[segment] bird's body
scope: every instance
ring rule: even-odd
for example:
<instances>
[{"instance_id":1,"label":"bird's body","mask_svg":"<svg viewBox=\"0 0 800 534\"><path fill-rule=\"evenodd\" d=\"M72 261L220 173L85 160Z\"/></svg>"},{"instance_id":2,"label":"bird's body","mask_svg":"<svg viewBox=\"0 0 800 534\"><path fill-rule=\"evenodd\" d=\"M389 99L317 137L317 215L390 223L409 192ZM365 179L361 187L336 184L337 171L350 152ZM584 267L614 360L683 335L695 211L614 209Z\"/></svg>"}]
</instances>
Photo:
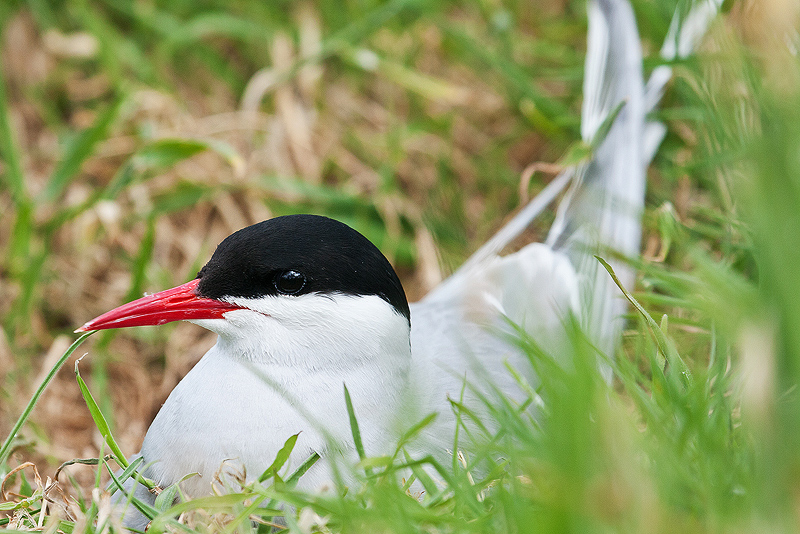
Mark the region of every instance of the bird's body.
<instances>
[{"instance_id":1,"label":"bird's body","mask_svg":"<svg viewBox=\"0 0 800 534\"><path fill-rule=\"evenodd\" d=\"M181 479L182 490L189 496L205 496L222 464L245 468L250 481L270 465L288 437L300 433L289 462L295 468L315 452L324 457L300 479L304 488L317 489L332 481L331 462L357 460L342 385L348 386L365 450L371 455L391 454L400 434L432 412L439 414L410 449L445 457L451 448L456 422L448 399L463 399L478 412L481 407L464 384L494 384L513 401L524 398L503 362L527 370L522 353L499 334L511 327L502 319L504 312L517 319L534 337L554 341L565 334L560 321L578 306L575 273L566 257L543 244L533 244L506 258L495 258L484 269L409 309L396 295L355 294L345 288L307 292L344 255L326 254L326 270L321 276L315 267L304 268L293 259L260 269L248 260L232 268L227 252L241 253L242 241L238 232L224 241L198 279L168 292L168 301L154 294L86 323L86 331L131 320L139 324L155 323L163 313L191 309L187 313L216 316L189 320L219 334L218 341L173 390L148 430L140 454L147 465L143 473L163 488ZM215 266L226 265L227 275L275 281L275 272L300 272L307 282L296 294L267 294L208 298L205 294L215 294ZM319 216L301 215L273 219L255 226L270 235L265 241L312 234L320 240L343 229L367 250L366 264L375 258L373 248L360 234L335 221ZM146 525L148 519L131 508L125 524L138 529ZM364 251L350 249L345 258L359 263ZM136 491L137 498L152 502L152 496L141 486ZM543 303L531 310L527 298ZM517 281L511 286L502 282L510 277ZM253 227L244 230L250 240ZM226 292L238 292L226 284ZM211 289L202 283L211 279Z\"/></svg>"},{"instance_id":2,"label":"bird's body","mask_svg":"<svg viewBox=\"0 0 800 534\"><path fill-rule=\"evenodd\" d=\"M638 252L645 169L660 139L658 125L646 124L645 115L658 99L646 102L636 27L630 6L623 0L590 1L590 32L583 139L596 145L593 162L570 169L554 181L553 190L573 181L546 244L534 243L503 257L498 255L547 203L537 198L458 271L419 303L409 306L395 272L373 244L344 224L322 217L303 215L275 218L238 231L223 241L194 281L122 306L84 325L82 331L188 320L219 334L218 341L172 392L148 430L140 453L147 466L145 474L164 487L191 473L201 474L181 483L191 496L209 493L214 474L226 459L244 466L251 480L268 467L289 436L300 433L290 461L296 467L315 452L325 458L302 477L307 487L314 488L329 480L330 461L356 459L343 386L349 390L367 454L388 454L401 432L431 412L439 413L435 423L427 427L417 447L441 455L452 446L455 421L448 398L458 399L472 390L464 384L491 384L511 400L523 398L504 362L521 371L528 369L525 356L508 338L511 323L519 325L557 358L568 341L563 322L573 313L595 346L612 355L618 339L623 303L591 254L612 249L630 256ZM624 101L625 105L602 140L594 139L602 124ZM141 514L130 512L126 524L140 529L148 522ZM630 283L630 272L621 267L623 281ZM547 190L548 203L558 191ZM151 497L139 487L137 497Z\"/></svg>"}]
</instances>

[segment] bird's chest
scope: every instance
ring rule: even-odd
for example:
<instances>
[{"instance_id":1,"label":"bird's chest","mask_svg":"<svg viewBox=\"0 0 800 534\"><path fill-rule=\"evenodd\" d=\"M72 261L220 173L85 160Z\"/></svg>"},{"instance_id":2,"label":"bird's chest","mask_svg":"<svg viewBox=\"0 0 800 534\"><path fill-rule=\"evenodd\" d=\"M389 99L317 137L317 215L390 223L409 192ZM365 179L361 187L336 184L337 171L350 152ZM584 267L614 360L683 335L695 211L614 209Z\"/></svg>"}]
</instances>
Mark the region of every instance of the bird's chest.
<instances>
[{"instance_id":1,"label":"bird's chest","mask_svg":"<svg viewBox=\"0 0 800 534\"><path fill-rule=\"evenodd\" d=\"M348 386L359 421L363 442L373 455L382 452L389 438L395 385L379 377L386 374L363 366L356 370L341 369L336 371L255 366L213 358L211 353L199 363L172 392L148 431L142 450L146 462L155 462L150 474L165 486L191 473L200 473L184 485L190 494L208 493L214 475L223 463L246 468L247 480L257 478L271 463L290 435L300 434L290 460L289 470L297 467L314 452L324 454L331 442L352 447L351 431L344 395L344 383Z\"/></svg>"}]
</instances>

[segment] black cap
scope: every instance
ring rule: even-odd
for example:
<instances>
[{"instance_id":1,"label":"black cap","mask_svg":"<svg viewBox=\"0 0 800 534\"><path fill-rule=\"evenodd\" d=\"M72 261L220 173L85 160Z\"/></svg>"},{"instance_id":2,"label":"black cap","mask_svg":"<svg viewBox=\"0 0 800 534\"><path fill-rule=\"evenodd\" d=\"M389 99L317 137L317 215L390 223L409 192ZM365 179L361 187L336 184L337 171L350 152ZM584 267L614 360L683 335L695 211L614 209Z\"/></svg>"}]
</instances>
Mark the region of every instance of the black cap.
<instances>
[{"instance_id":1,"label":"black cap","mask_svg":"<svg viewBox=\"0 0 800 534\"><path fill-rule=\"evenodd\" d=\"M270 295L286 295L290 297L309 293L357 295L361 296L376 295L394 307L396 311L410 320L409 306L402 286L392 266L379 250L365 237L345 224L326 217L313 215L289 215L275 218L244 228L227 237L217 248L212 257L198 274L199 281L198 290L202 297L219 299L230 297L258 298Z\"/></svg>"}]
</instances>

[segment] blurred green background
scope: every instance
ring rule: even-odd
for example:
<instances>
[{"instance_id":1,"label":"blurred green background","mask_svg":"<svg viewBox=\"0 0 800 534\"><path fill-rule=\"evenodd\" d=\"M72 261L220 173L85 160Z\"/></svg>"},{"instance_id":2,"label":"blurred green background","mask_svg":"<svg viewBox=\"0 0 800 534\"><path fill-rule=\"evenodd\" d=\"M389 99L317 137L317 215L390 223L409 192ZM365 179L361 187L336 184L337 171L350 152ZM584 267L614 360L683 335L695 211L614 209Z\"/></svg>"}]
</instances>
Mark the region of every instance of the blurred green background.
<instances>
[{"instance_id":1,"label":"blurred green background","mask_svg":"<svg viewBox=\"0 0 800 534\"><path fill-rule=\"evenodd\" d=\"M0 4L0 251L0 436L5 436L48 369L72 342L76 326L123 301L191 279L225 235L267 217L292 212L324 213L349 223L377 244L397 268L412 300L425 294L554 176L544 171L522 180L533 168L549 170L578 140L586 32L585 1L420 0L320 2L101 0L6 0ZM453 479L450 493L414 505L387 498L391 490L371 485L338 508L309 499L297 508L329 513L329 527L336 531L627 532L800 532L800 224L800 90L798 5L780 0L728 1L695 56L674 65L675 75L657 115L670 130L649 172L640 274L634 292L694 374L687 383L664 365L645 321L632 314L611 387L596 379L588 366L543 380L553 408L538 425L499 410L497 416L518 439L502 450L511 460L480 483L481 500L466 478ZM137 451L145 429L166 395L214 339L190 324L94 335L84 364L86 377L125 452ZM36 408L7 467L31 460L46 477L64 460L97 456L101 441L71 372L64 370ZM634 6L644 47L646 72L653 70L673 12L690 4L636 0ZM73 481L61 485L79 493L95 486L95 470L72 468ZM541 238L550 220L546 215L526 238ZM70 525L91 530L91 521Z\"/></svg>"}]
</instances>

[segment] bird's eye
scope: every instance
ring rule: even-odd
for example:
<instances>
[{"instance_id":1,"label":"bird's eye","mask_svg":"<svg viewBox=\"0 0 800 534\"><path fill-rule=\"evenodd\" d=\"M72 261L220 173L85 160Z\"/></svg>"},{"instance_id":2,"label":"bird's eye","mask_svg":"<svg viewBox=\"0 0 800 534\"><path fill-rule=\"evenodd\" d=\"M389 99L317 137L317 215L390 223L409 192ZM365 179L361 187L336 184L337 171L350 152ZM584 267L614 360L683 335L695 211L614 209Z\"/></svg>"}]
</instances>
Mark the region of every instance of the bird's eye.
<instances>
[{"instance_id":1,"label":"bird's eye","mask_svg":"<svg viewBox=\"0 0 800 534\"><path fill-rule=\"evenodd\" d=\"M274 283L275 287L279 293L290 295L294 295L300 292L304 287L306 283L306 277L298 271L292 270L280 272L275 278Z\"/></svg>"}]
</instances>

